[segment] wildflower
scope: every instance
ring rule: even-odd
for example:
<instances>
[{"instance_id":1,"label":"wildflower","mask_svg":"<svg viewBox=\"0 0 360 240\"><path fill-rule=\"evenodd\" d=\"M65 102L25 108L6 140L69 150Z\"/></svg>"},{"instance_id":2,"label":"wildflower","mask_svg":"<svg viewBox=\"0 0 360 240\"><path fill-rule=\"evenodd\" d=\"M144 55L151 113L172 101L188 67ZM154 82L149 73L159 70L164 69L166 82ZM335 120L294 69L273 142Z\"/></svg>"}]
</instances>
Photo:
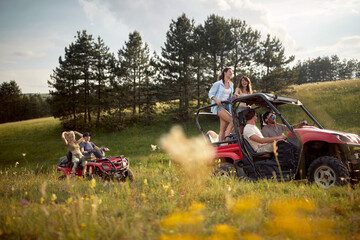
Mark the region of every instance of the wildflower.
<instances>
[{"instance_id":1,"label":"wildflower","mask_svg":"<svg viewBox=\"0 0 360 240\"><path fill-rule=\"evenodd\" d=\"M228 240L235 239L235 235L236 231L233 227L226 224L219 224L215 226L214 225L213 232L214 230L214 235L211 237L214 239L224 239Z\"/></svg>"},{"instance_id":2,"label":"wildflower","mask_svg":"<svg viewBox=\"0 0 360 240\"><path fill-rule=\"evenodd\" d=\"M171 189L170 191L170 195L172 198L175 194L174 190Z\"/></svg>"},{"instance_id":3,"label":"wildflower","mask_svg":"<svg viewBox=\"0 0 360 240\"><path fill-rule=\"evenodd\" d=\"M204 204L199 203L196 203L192 204L189 211L185 212L177 212L170 215L165 218L161 223L162 226L168 228L172 228L181 225L194 225L198 224L204 220L204 216L202 214L201 216L201 211L205 208Z\"/></svg>"},{"instance_id":4,"label":"wildflower","mask_svg":"<svg viewBox=\"0 0 360 240\"><path fill-rule=\"evenodd\" d=\"M163 185L163 187L166 191L169 187L169 185Z\"/></svg>"},{"instance_id":5,"label":"wildflower","mask_svg":"<svg viewBox=\"0 0 360 240\"><path fill-rule=\"evenodd\" d=\"M70 197L66 200L65 201L67 204L71 204L73 201L72 197Z\"/></svg>"},{"instance_id":6,"label":"wildflower","mask_svg":"<svg viewBox=\"0 0 360 240\"><path fill-rule=\"evenodd\" d=\"M207 167L210 162L214 159L215 151L213 147L209 144L205 142L203 138L199 136L199 137L188 139L180 126L176 126L171 129L169 134L165 135L161 140L161 146L167 153L171 155L171 160L175 162L180 164L187 176L186 179L191 185L204 183L207 178L211 175L210 173L211 169Z\"/></svg>"},{"instance_id":7,"label":"wildflower","mask_svg":"<svg viewBox=\"0 0 360 240\"><path fill-rule=\"evenodd\" d=\"M57 196L53 193L51 196L51 201L56 201L57 200Z\"/></svg>"},{"instance_id":8,"label":"wildflower","mask_svg":"<svg viewBox=\"0 0 360 240\"><path fill-rule=\"evenodd\" d=\"M198 202L194 203L190 206L190 209L193 211L201 211L205 208L205 204L201 203L196 203Z\"/></svg>"},{"instance_id":9,"label":"wildflower","mask_svg":"<svg viewBox=\"0 0 360 240\"><path fill-rule=\"evenodd\" d=\"M28 194L27 190L24 194L26 197Z\"/></svg>"},{"instance_id":10,"label":"wildflower","mask_svg":"<svg viewBox=\"0 0 360 240\"><path fill-rule=\"evenodd\" d=\"M141 193L141 195L144 199L146 197L145 193Z\"/></svg>"},{"instance_id":11,"label":"wildflower","mask_svg":"<svg viewBox=\"0 0 360 240\"><path fill-rule=\"evenodd\" d=\"M92 201L94 199L94 195L91 195L90 198Z\"/></svg>"},{"instance_id":12,"label":"wildflower","mask_svg":"<svg viewBox=\"0 0 360 240\"><path fill-rule=\"evenodd\" d=\"M26 200L24 200L24 202L23 200L21 204L22 206L23 207L29 204L30 203Z\"/></svg>"},{"instance_id":13,"label":"wildflower","mask_svg":"<svg viewBox=\"0 0 360 240\"><path fill-rule=\"evenodd\" d=\"M259 204L259 200L253 197L246 197L236 200L232 199L228 199L227 202L227 206L230 211L233 211L238 214L255 209Z\"/></svg>"},{"instance_id":14,"label":"wildflower","mask_svg":"<svg viewBox=\"0 0 360 240\"><path fill-rule=\"evenodd\" d=\"M81 223L80 227L81 225L81 228L85 228L86 226L86 224L85 223Z\"/></svg>"},{"instance_id":15,"label":"wildflower","mask_svg":"<svg viewBox=\"0 0 360 240\"><path fill-rule=\"evenodd\" d=\"M243 236L244 239L249 240L262 240L262 236L261 238L259 235L252 233L244 233Z\"/></svg>"},{"instance_id":16,"label":"wildflower","mask_svg":"<svg viewBox=\"0 0 360 240\"><path fill-rule=\"evenodd\" d=\"M154 151L159 147L156 145L155 145L151 144L151 148L153 152Z\"/></svg>"},{"instance_id":17,"label":"wildflower","mask_svg":"<svg viewBox=\"0 0 360 240\"><path fill-rule=\"evenodd\" d=\"M43 204L45 201L44 197L41 197L40 200L40 204Z\"/></svg>"},{"instance_id":18,"label":"wildflower","mask_svg":"<svg viewBox=\"0 0 360 240\"><path fill-rule=\"evenodd\" d=\"M279 215L287 215L296 211L301 210L307 211L311 212L315 210L315 204L314 202L304 198L305 199L298 199L284 200L286 201L281 200L273 202L270 206L270 209L274 214Z\"/></svg>"},{"instance_id":19,"label":"wildflower","mask_svg":"<svg viewBox=\"0 0 360 240\"><path fill-rule=\"evenodd\" d=\"M162 235L160 236L160 240L200 240L201 238L195 235L187 234L182 234L178 235Z\"/></svg>"},{"instance_id":20,"label":"wildflower","mask_svg":"<svg viewBox=\"0 0 360 240\"><path fill-rule=\"evenodd\" d=\"M148 183L147 179L144 179L144 185L148 185Z\"/></svg>"},{"instance_id":21,"label":"wildflower","mask_svg":"<svg viewBox=\"0 0 360 240\"><path fill-rule=\"evenodd\" d=\"M93 180L92 178L90 182L90 186L93 190L96 186L96 181L93 177Z\"/></svg>"}]
</instances>

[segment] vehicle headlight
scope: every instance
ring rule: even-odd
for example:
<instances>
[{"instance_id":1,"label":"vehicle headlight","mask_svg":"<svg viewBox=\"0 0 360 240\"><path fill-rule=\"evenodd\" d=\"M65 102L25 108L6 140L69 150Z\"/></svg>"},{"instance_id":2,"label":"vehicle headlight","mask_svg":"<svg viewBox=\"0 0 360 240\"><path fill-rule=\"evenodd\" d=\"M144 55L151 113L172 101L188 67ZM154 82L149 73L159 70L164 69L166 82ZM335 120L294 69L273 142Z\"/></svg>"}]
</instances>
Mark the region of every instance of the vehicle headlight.
<instances>
[{"instance_id":1,"label":"vehicle headlight","mask_svg":"<svg viewBox=\"0 0 360 240\"><path fill-rule=\"evenodd\" d=\"M360 139L359 136L355 135L346 135L346 136L339 134L332 134L336 137L341 141L346 142L356 143L360 143Z\"/></svg>"},{"instance_id":2,"label":"vehicle headlight","mask_svg":"<svg viewBox=\"0 0 360 240\"><path fill-rule=\"evenodd\" d=\"M346 142L351 142L349 141L351 140L346 137L342 135L338 134L332 134L341 141Z\"/></svg>"}]
</instances>

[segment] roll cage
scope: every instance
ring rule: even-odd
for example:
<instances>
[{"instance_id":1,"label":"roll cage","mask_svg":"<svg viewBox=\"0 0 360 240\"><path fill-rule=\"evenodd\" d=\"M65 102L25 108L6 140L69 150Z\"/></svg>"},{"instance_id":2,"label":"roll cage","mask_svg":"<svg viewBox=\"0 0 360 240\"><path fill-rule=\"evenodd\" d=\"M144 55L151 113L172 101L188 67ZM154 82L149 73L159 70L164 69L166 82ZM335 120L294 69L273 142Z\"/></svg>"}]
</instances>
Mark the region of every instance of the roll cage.
<instances>
[{"instance_id":1,"label":"roll cage","mask_svg":"<svg viewBox=\"0 0 360 240\"><path fill-rule=\"evenodd\" d=\"M298 146L299 156L301 155L303 148L300 138L296 133L292 125L288 123L285 118L277 108L282 105L287 104L295 105L299 106L314 123L321 129L324 129L320 124L310 113L303 105L298 99L275 95L271 94L261 93L257 93L235 98L230 99L226 101L222 101L222 103L230 104L231 108L231 113L233 118L235 137L235 139L231 140L226 140L215 143L218 145L229 144L233 144L237 143L243 155L243 160L254 167L254 170L259 177L261 177L259 170L254 164L254 157L259 157L257 156L262 154L256 154L248 148L250 148L243 136L241 132L239 132L240 126L244 126L246 124L239 115L238 108L241 103L245 103L253 109L265 108L273 111L282 121L288 128L292 135L296 145ZM207 139L200 124L199 119L200 115L217 115L207 111L213 106L216 106L216 104L212 104L199 108L195 114L196 124L199 131L202 136ZM296 173L297 173L300 167L300 158L297 162Z\"/></svg>"}]
</instances>

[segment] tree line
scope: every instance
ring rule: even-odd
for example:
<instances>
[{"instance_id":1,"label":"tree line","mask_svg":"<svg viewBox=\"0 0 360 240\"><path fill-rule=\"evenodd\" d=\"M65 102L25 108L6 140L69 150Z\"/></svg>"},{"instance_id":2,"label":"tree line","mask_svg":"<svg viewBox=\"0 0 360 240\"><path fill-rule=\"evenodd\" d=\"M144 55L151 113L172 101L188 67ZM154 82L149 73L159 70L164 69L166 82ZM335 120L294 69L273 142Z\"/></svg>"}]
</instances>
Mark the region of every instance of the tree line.
<instances>
[{"instance_id":1,"label":"tree line","mask_svg":"<svg viewBox=\"0 0 360 240\"><path fill-rule=\"evenodd\" d=\"M243 74L252 79L254 90L268 92L275 92L299 81L305 65L300 63L292 67L288 66L294 61L294 56L286 57L284 47L278 38L268 35L262 38L261 33L247 25L245 21L237 19L228 19L215 15L211 15L201 24L195 24L195 21L183 14L175 20L172 20L166 35L166 39L160 53L150 53L147 43L143 41L139 32L131 32L123 47L115 54L110 52L108 48L100 37L95 38L85 30L77 32L73 43L66 47L64 56L59 56L59 66L53 70L48 82L51 97L49 101L52 107L53 115L61 119L66 126L77 127L84 125L88 128L99 126L105 126L112 129L120 129L132 123L140 121L149 125L155 116L162 113L172 117L178 121L185 121L189 119L196 108L209 103L207 95L212 84L217 80L217 76L224 67L229 66L233 68L234 75L233 79L235 86Z\"/></svg>"},{"instance_id":2,"label":"tree line","mask_svg":"<svg viewBox=\"0 0 360 240\"><path fill-rule=\"evenodd\" d=\"M298 77L296 84L310 83L313 82L334 81L338 80L349 79L360 78L360 61L355 59L345 60L347 59L340 60L337 55L334 55L330 57L318 57L314 59L310 59L302 63L298 63L297 66L299 72Z\"/></svg>"},{"instance_id":3,"label":"tree line","mask_svg":"<svg viewBox=\"0 0 360 240\"><path fill-rule=\"evenodd\" d=\"M16 81L12 80L9 82L3 82L0 86L0 100L1 104L0 113L0 123L25 120L30 119L51 116L50 106L44 98L38 94L23 95Z\"/></svg>"}]
</instances>

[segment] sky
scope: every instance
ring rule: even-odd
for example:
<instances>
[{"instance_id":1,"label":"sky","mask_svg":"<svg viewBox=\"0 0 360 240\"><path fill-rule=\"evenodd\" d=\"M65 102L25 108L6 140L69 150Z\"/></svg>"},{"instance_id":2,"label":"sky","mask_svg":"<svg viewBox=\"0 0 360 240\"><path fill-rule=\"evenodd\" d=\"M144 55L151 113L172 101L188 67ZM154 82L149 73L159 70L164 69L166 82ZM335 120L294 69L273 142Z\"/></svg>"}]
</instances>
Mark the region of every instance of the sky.
<instances>
[{"instance_id":1,"label":"sky","mask_svg":"<svg viewBox=\"0 0 360 240\"><path fill-rule=\"evenodd\" d=\"M360 0L200 0L47 0L0 0L0 83L15 80L23 93L49 93L48 82L54 68L59 66L59 57L64 55L64 49L76 40L77 31L85 30L95 38L100 36L113 53L117 53L128 40L130 33L136 30L141 34L143 41L149 45L151 52L155 51L159 54L166 39L166 33L172 20L176 20L184 12L189 19L194 19L196 24L203 24L210 14L216 14L227 19L234 18L243 20L254 29L259 30L264 38L268 34L280 39L284 47L286 56L295 55L295 62L320 57L336 55L341 59L360 59Z\"/></svg>"}]
</instances>

